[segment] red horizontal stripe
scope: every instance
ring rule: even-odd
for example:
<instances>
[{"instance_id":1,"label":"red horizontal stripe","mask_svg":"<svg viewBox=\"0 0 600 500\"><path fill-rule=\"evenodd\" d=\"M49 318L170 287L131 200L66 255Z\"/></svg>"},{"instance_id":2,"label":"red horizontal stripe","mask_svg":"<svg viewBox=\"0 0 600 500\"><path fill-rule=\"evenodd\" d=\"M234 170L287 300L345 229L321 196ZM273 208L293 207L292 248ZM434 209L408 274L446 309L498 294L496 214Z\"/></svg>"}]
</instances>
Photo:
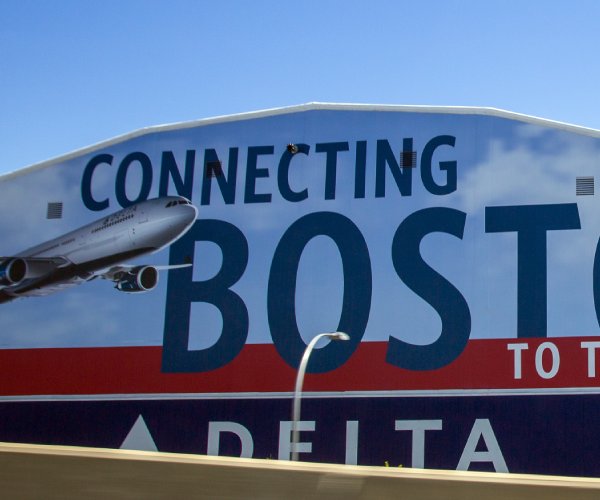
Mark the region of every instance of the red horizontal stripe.
<instances>
[{"instance_id":1,"label":"red horizontal stripe","mask_svg":"<svg viewBox=\"0 0 600 500\"><path fill-rule=\"evenodd\" d=\"M285 363L271 344L246 346L238 357L222 368L203 373L170 374L161 372L162 347L123 347L22 349L0 350L0 396L33 395L76 395L170 393L293 392L296 371ZM600 341L598 337L577 338L471 340L459 358L444 368L428 371L411 371L395 367L385 361L388 344L384 342L363 342L349 360L341 367L331 372L306 376L304 391L370 391L460 389L495 389L593 387L597 385L596 377L588 377L588 350L581 347L581 341ZM560 357L560 366L556 375L548 379L541 377L535 367L536 350L544 342L551 342L557 347ZM522 352L522 379L516 379L514 365L515 353L507 348L507 344L527 342L530 348ZM552 364L551 353L547 350L542 358L542 367L549 373Z\"/></svg>"}]
</instances>

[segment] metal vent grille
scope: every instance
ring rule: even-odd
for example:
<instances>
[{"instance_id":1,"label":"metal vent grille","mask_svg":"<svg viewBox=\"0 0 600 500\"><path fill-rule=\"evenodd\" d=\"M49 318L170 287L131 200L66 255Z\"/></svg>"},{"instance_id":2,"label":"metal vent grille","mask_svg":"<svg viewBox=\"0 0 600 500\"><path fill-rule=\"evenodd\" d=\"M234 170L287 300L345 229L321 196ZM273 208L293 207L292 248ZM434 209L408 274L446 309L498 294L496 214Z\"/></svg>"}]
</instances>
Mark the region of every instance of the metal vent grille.
<instances>
[{"instance_id":1,"label":"metal vent grille","mask_svg":"<svg viewBox=\"0 0 600 500\"><path fill-rule=\"evenodd\" d=\"M594 195L594 177L590 176L586 177L576 177L576 195L580 196L585 195Z\"/></svg>"},{"instance_id":2,"label":"metal vent grille","mask_svg":"<svg viewBox=\"0 0 600 500\"><path fill-rule=\"evenodd\" d=\"M60 219L62 218L63 210L63 203L61 202L49 202L47 206L47 219Z\"/></svg>"},{"instance_id":3,"label":"metal vent grille","mask_svg":"<svg viewBox=\"0 0 600 500\"><path fill-rule=\"evenodd\" d=\"M217 177L221 177L223 174L221 161L207 161L205 169L205 178Z\"/></svg>"},{"instance_id":4,"label":"metal vent grille","mask_svg":"<svg viewBox=\"0 0 600 500\"><path fill-rule=\"evenodd\" d=\"M416 164L416 159L417 155L416 151L403 151L401 155L401 167L415 168Z\"/></svg>"}]
</instances>

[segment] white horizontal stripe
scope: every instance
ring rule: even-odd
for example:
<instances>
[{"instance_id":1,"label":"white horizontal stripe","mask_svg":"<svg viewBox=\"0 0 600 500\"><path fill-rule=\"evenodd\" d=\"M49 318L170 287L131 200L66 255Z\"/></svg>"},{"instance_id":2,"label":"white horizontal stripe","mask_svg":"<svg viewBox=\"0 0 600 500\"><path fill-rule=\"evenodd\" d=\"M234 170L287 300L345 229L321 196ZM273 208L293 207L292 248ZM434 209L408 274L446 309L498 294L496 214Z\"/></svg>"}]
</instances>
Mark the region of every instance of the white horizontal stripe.
<instances>
[{"instance_id":1,"label":"white horizontal stripe","mask_svg":"<svg viewBox=\"0 0 600 500\"><path fill-rule=\"evenodd\" d=\"M580 388L537 388L515 389L479 389L467 390L463 389L439 390L359 391L303 392L301 398L387 398L392 397L411 398L426 397L424 398L471 397L528 396L549 396L560 395L564 396L581 395L600 395L600 387L582 387ZM17 396L0 396L0 403L13 402L59 402L82 401L124 401L147 400L225 400L248 399L290 399L294 396L293 392L244 392L240 393L184 393L120 394L80 395L39 395Z\"/></svg>"}]
</instances>

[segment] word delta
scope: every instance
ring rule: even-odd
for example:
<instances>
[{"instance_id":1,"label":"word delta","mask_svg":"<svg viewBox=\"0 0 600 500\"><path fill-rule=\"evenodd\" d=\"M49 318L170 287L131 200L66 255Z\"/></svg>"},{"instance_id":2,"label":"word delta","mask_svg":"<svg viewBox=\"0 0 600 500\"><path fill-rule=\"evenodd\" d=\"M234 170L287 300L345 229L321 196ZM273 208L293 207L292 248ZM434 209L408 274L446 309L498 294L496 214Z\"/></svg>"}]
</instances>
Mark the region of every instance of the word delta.
<instances>
[{"instance_id":1,"label":"word delta","mask_svg":"<svg viewBox=\"0 0 600 500\"><path fill-rule=\"evenodd\" d=\"M489 419L476 419L471 429L456 466L456 470L467 470L475 463L490 463L496 472L508 472L508 467ZM395 431L411 432L411 463L405 465L416 468L424 468L426 464L426 436L435 431L443 431L443 419L433 419L429 420L395 420L394 425ZM208 431L207 455L219 455L222 434L234 434L239 441L239 457L254 458L254 441L250 430L240 423L229 421L219 422L209 422ZM355 465L359 463L358 451L359 429L359 421L346 421L345 450L344 463ZM280 421L277 459L282 460L289 460L294 446L292 439L293 422L289 421ZM316 432L316 421L297 421L297 428L306 440L308 432ZM307 454L312 453L312 443L308 441L296 442L295 449L298 453Z\"/></svg>"},{"instance_id":2,"label":"word delta","mask_svg":"<svg viewBox=\"0 0 600 500\"><path fill-rule=\"evenodd\" d=\"M162 369L166 372L201 372L215 370L226 365L240 354L247 339L250 321L249 312L244 299L232 289L244 274L250 255L248 241L242 231L231 223L219 220L198 220L188 232L170 247L170 265L194 258L196 242L212 242L221 249L222 265L208 280L194 282L192 268L181 269L169 275L166 298ZM372 265L367 242L358 227L347 216L332 212L314 212L301 217L283 232L270 261L266 302L269 328L274 345L281 359L296 368L306 347L299 331L295 304L297 276L302 253L309 242L317 236L326 236L336 245L342 264L344 290L338 330L349 333L350 341L333 342L313 353L309 372L320 373L335 370L346 362L358 347L365 333L372 303ZM471 333L471 313L466 299L454 285L426 263L420 252L421 241L430 233L440 232L462 239L468 214L452 208L433 207L415 211L401 221L391 241L392 265L398 277L408 288L432 307L441 318L441 332L437 340L427 345L414 345L390 336L385 361L400 368L423 371L440 368L454 361L465 349ZM547 337L547 231L581 230L578 206L574 203L561 204L485 207L485 233L513 232L517 239L517 338ZM194 302L210 303L219 310L223 321L220 337L211 347L199 350L188 350L191 307ZM593 275L596 316L600 318L600 252L597 245Z\"/></svg>"},{"instance_id":3,"label":"word delta","mask_svg":"<svg viewBox=\"0 0 600 500\"><path fill-rule=\"evenodd\" d=\"M316 143L313 152L309 144L296 144L293 152L287 147L276 157L275 145L248 147L246 151L246 164L243 191L243 203L271 203L274 193L260 191L260 182L276 175L278 193L286 202L301 202L315 195L306 188L295 190L290 186L290 171L299 157L311 157L311 168L324 168L324 200L336 199L338 160L344 155L353 154L354 166L354 198L365 198L368 171L367 154L368 147L375 147L375 181L374 194L376 198L386 197L386 172L390 172L401 196L412 195L413 175L416 165L417 152L413 150L413 138L404 138L401 154L396 156L389 141L385 139L377 140L374 146L368 145L367 141L345 142ZM196 183L201 184L200 205L211 205L212 188L215 183L225 204L237 203L238 166L240 153L238 147L230 147L228 153L227 174L216 149L208 148L204 151L204 167L199 180L195 172L197 154L195 150L186 151L183 170L177 163L173 151L162 151L158 183L159 196L167 195L171 183L179 195L192 199ZM118 162L112 154L99 154L91 158L84 169L81 186L82 201L89 210L100 211L110 207L110 199L97 193L94 184L96 169L116 169L114 193L118 204L124 208L147 199L155 183L153 162L148 155L140 151L130 153ZM426 190L433 195L447 195L457 190L457 161L441 160L438 165L446 180L438 182L440 174L434 175L434 156L439 148L455 147L455 136L441 135L433 138L426 143L420 156L421 181ZM132 187L127 183L132 171L140 177L139 185ZM136 193L132 196L127 190L132 190Z\"/></svg>"}]
</instances>

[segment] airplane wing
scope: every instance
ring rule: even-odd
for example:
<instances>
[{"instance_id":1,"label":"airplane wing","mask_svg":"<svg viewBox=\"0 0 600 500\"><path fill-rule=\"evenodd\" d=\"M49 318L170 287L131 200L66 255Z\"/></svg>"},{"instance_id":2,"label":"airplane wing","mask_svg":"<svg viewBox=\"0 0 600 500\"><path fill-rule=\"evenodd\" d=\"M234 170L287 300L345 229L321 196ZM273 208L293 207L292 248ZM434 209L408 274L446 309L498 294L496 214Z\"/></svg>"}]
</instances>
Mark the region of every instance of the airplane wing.
<instances>
[{"instance_id":1,"label":"airplane wing","mask_svg":"<svg viewBox=\"0 0 600 500\"><path fill-rule=\"evenodd\" d=\"M134 273L141 268L147 268L151 267L158 271L175 269L184 268L192 266L190 262L185 264L157 266L143 265L139 265L135 266L131 265L121 265L112 267L106 271L99 274L98 276L106 280L117 281L125 275Z\"/></svg>"},{"instance_id":2,"label":"airplane wing","mask_svg":"<svg viewBox=\"0 0 600 500\"><path fill-rule=\"evenodd\" d=\"M24 296L44 296L91 280L99 277L114 282L117 290L130 293L148 291L156 287L160 271L190 267L193 263L187 262L183 264L158 266L146 265L118 265L105 270L95 270L75 265L67 258L60 256L43 258L20 256L5 256L0 258L0 303Z\"/></svg>"},{"instance_id":3,"label":"airplane wing","mask_svg":"<svg viewBox=\"0 0 600 500\"><path fill-rule=\"evenodd\" d=\"M143 265L132 266L124 265L115 266L103 271L87 271L74 265L67 259L63 257L40 258L20 257L0 257L0 303L11 301L18 297L33 296L45 296L100 277L114 282L117 290L128 293L149 291L156 287L160 270L169 270L190 267L192 263L159 266Z\"/></svg>"},{"instance_id":4,"label":"airplane wing","mask_svg":"<svg viewBox=\"0 0 600 500\"><path fill-rule=\"evenodd\" d=\"M158 271L184 268L192 266L192 262L183 264L158 266L148 265L127 266L121 265L112 267L105 271L97 274L100 277L115 282L115 288L124 292L141 292L151 290L157 286L159 273Z\"/></svg>"}]
</instances>

